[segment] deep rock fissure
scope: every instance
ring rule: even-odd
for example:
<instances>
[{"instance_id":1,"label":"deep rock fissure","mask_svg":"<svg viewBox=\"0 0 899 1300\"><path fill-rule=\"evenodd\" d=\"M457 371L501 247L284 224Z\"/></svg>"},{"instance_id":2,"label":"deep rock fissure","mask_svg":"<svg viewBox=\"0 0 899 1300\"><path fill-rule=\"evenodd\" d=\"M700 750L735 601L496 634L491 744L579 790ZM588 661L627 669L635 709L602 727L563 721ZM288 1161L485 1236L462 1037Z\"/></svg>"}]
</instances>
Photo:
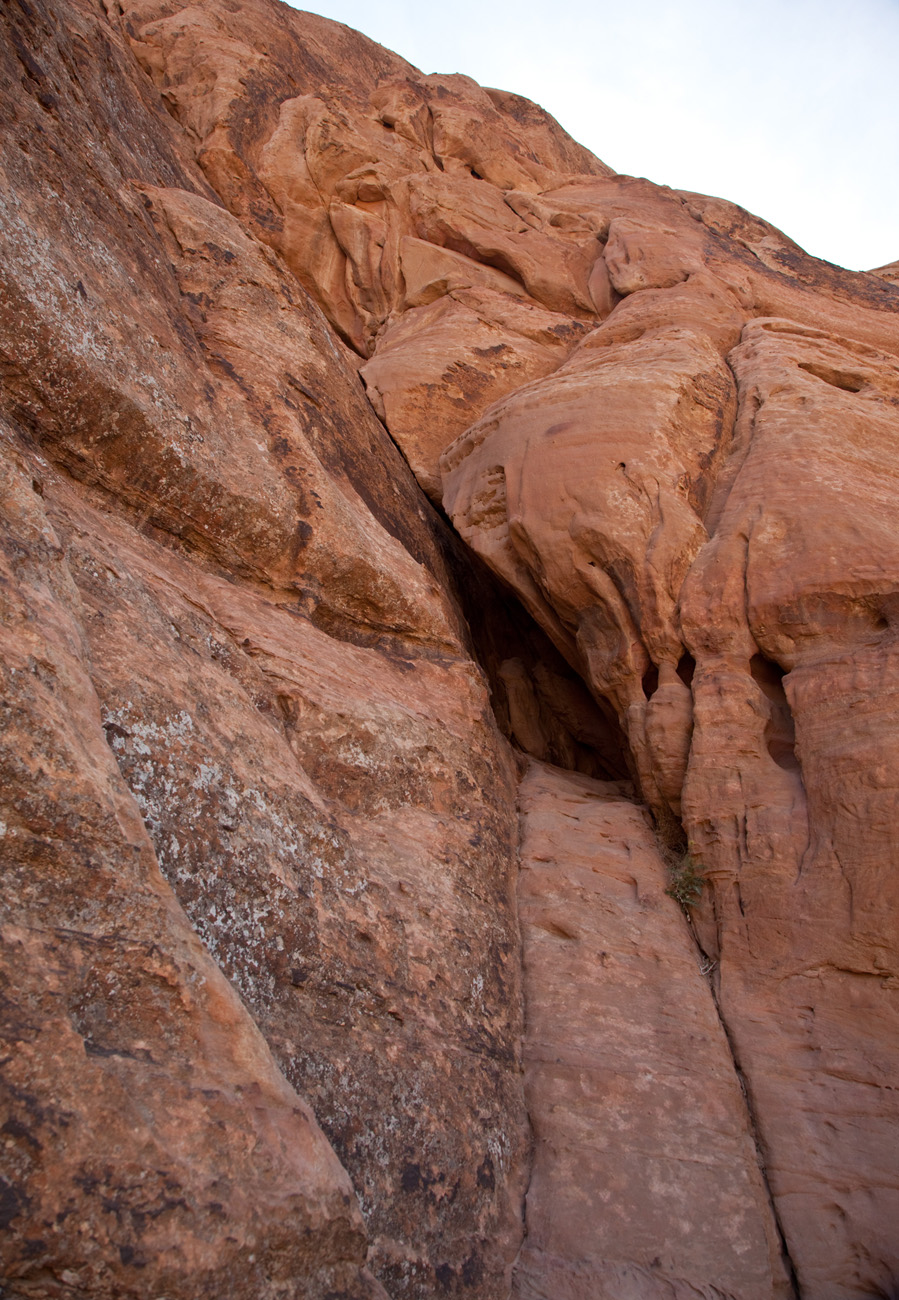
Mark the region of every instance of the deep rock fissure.
<instances>
[{"instance_id":1,"label":"deep rock fissure","mask_svg":"<svg viewBox=\"0 0 899 1300\"><path fill-rule=\"evenodd\" d=\"M467 571L461 572L458 590L471 640L471 651L488 678L492 706L500 730L517 749L544 762L602 780L630 782L631 773L626 740L610 707L603 708L519 601L487 568L479 558L468 552Z\"/></svg>"},{"instance_id":2,"label":"deep rock fissure","mask_svg":"<svg viewBox=\"0 0 899 1300\"><path fill-rule=\"evenodd\" d=\"M715 984L719 969L713 965L706 974L711 996L733 1064L734 1070L743 1096L747 1118L761 1177L780 1244L782 1259L787 1272L795 1300L803 1300L799 1284L797 1271L790 1253L783 1225L768 1175L764 1145L752 1098L749 1081L741 1066L733 1034L723 1013ZM691 923L690 928L698 951L708 964L709 958L702 948Z\"/></svg>"},{"instance_id":3,"label":"deep rock fissure","mask_svg":"<svg viewBox=\"0 0 899 1300\"><path fill-rule=\"evenodd\" d=\"M750 661L751 675L770 705L770 713L765 726L765 743L772 760L785 770L800 771L800 766L796 753L795 724L783 684L786 673L780 666L760 654L756 654Z\"/></svg>"},{"instance_id":4,"label":"deep rock fissure","mask_svg":"<svg viewBox=\"0 0 899 1300\"><path fill-rule=\"evenodd\" d=\"M460 536L442 507L431 502L419 487L422 510L435 519L440 544L455 585L453 593L460 606L472 656L485 673L490 689L491 705L501 733L521 752L565 769L606 780L630 781L634 765L627 752L629 746L610 705L604 709L508 586L498 578ZM408 464L407 456L365 394L398 455Z\"/></svg>"},{"instance_id":5,"label":"deep rock fissure","mask_svg":"<svg viewBox=\"0 0 899 1300\"><path fill-rule=\"evenodd\" d=\"M589 764L553 762L523 730L510 707L508 683L504 679L500 647L519 650L530 637L530 671L521 670L532 691L535 667L538 673L547 658L563 666L572 679L577 681L593 704L581 679L574 674L520 603L463 544L463 557L472 571L464 576L470 579L477 570L479 580L495 590L497 600L466 603L466 620L472 636L472 650L490 680L492 702L499 727L517 748L554 765L596 776ZM733 1037L722 1011L715 986L716 963L705 953L689 915L687 924L722 1032L743 1100L747 1124L793 1299L802 1300L797 1276L768 1176L763 1143L747 1079L740 1065ZM795 736L788 703L781 683L784 673L774 664L757 655L752 664L752 675L772 704L773 720L765 734L770 754L780 766L791 766ZM685 851L688 839L682 819L670 814L670 826L654 815L662 859L671 862L675 849ZM513 1275L528 1239L528 1201L535 1160L533 1117L527 1112L531 1143L527 1180L522 1201L523 1240L513 1266ZM687 651L677 663L677 675L690 688L697 663ZM658 688L658 669L653 666L644 674L643 687L648 700ZM627 780L626 739L616 726L621 765L615 776ZM461 580L459 590L471 596L471 583ZM526 997L523 1004L525 1024L529 1022Z\"/></svg>"}]
</instances>

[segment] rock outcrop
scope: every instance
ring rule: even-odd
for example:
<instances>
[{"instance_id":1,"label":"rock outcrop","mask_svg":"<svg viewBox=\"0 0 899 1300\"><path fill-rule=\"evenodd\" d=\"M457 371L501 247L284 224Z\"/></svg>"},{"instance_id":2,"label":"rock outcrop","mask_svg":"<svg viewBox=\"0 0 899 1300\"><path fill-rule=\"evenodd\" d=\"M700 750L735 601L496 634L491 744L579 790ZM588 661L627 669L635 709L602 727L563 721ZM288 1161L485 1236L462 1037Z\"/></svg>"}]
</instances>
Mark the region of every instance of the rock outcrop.
<instances>
[{"instance_id":1,"label":"rock outcrop","mask_svg":"<svg viewBox=\"0 0 899 1300\"><path fill-rule=\"evenodd\" d=\"M524 1054L526 1093L537 1146L527 1200L528 1235L518 1264L514 1294L524 1300L633 1294L650 1297L699 1294L713 1280L716 1294L736 1297L787 1296L791 1293L771 1206L726 1035L704 981L691 937L675 902L665 895L666 871L647 815L615 787L534 764L521 787L522 839L519 891L527 1020Z\"/></svg>"},{"instance_id":2,"label":"rock outcrop","mask_svg":"<svg viewBox=\"0 0 899 1300\"><path fill-rule=\"evenodd\" d=\"M897 825L899 297L894 263L864 276L815 261L776 229L727 202L615 175L529 100L455 76L427 76L352 30L269 0L12 0L0 17L0 378L2 382L3 955L2 1286L14 1300L476 1296L481 1300L862 1300L898 1286L899 856Z\"/></svg>"},{"instance_id":3,"label":"rock outcrop","mask_svg":"<svg viewBox=\"0 0 899 1300\"><path fill-rule=\"evenodd\" d=\"M4 856L3 972L4 986L4 1285L13 1294L77 1295L224 1294L245 1298L282 1295L298 1274L306 1278L307 1294L384 1295L364 1274L366 1236L351 1184L307 1106L289 1086L245 1007L193 930L160 873L150 838L100 726L101 706L88 672L78 593L63 547L35 488L34 465L20 456L4 428L5 467L3 560Z\"/></svg>"},{"instance_id":4,"label":"rock outcrop","mask_svg":"<svg viewBox=\"0 0 899 1300\"><path fill-rule=\"evenodd\" d=\"M373 1267L392 1295L461 1290L464 1277L499 1295L518 1245L527 1142L519 1059L521 1009L515 892L515 771L494 723L483 678L463 644L449 539L369 405L346 351L285 265L226 211L171 145L171 129L121 36L89 10L28 11L5 45L17 119L6 128L3 353L9 448L33 524L25 539L8 523L10 601L33 567L48 584L46 621L70 656L83 754L68 740L65 764L53 758L65 702L54 660L22 639L27 612L13 622L16 724L5 729L10 758L3 858L29 885L4 890L13 937L36 927L47 945L76 945L71 979L37 949L33 979L52 973L70 1021L32 1064L18 1053L11 1097L64 1110L53 1140L11 1108L7 1179L12 1232L4 1238L6 1280L22 1294L221 1295L208 1263L189 1244L198 1235L229 1277L235 1252L257 1256L234 1295L304 1294L322 1269L322 1294L366 1294L339 1277L366 1263L360 1212L344 1203L351 1184L291 1088L313 1106L365 1212ZM123 1070L131 1055L175 1086L195 1055L196 1084L163 1125L147 1112L140 1123L172 1157L171 1186L135 1202L150 1238L106 1226L118 1203L118 1180L169 1167L90 1077ZM177 954L193 930L245 1004L231 996L235 1061L216 1062L225 1013L179 1003L209 975ZM124 1253L110 1282L90 1281L74 1245L57 1246L58 1216L69 1217L92 1256ZM95 866L90 844L112 776L128 835L112 824ZM119 1008L112 980L124 944L129 1035L90 1027ZM49 108L24 93L17 38L53 91ZM16 949L10 946L14 1026L41 1023L15 978ZM56 1147L75 1189L67 1200L37 1153ZM142 920L140 899L161 868L169 901ZM275 1057L240 1045L252 1015ZM55 845L55 866L42 865L31 837ZM162 1246L182 1252L180 1283ZM196 1170L190 1198L177 1164ZM82 946L104 955L94 974ZM34 737L24 766L21 734Z\"/></svg>"}]
</instances>

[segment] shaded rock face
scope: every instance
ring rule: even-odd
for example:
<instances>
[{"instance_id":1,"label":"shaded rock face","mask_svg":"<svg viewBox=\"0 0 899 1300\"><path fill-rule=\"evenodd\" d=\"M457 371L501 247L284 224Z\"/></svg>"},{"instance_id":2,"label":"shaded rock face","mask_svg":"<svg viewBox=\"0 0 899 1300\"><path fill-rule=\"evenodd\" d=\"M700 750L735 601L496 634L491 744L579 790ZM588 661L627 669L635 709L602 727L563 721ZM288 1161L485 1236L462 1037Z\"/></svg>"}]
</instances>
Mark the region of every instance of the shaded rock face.
<instances>
[{"instance_id":1,"label":"shaded rock face","mask_svg":"<svg viewBox=\"0 0 899 1300\"><path fill-rule=\"evenodd\" d=\"M4 1075L3 1276L12 1294L130 1296L201 1293L275 1297L289 1292L298 1273L307 1278L308 1295L383 1296L365 1270L365 1233L351 1185L306 1103L289 1086L244 1006L192 929L160 872L150 839L100 727L100 703L88 672L78 591L62 545L34 488L33 463L21 455L4 427L4 764Z\"/></svg>"},{"instance_id":2,"label":"shaded rock face","mask_svg":"<svg viewBox=\"0 0 899 1300\"><path fill-rule=\"evenodd\" d=\"M831 1300L893 1294L897 1284L896 653L899 294L893 265L859 276L812 260L778 231L730 204L614 175L529 101L455 76L426 76L351 30L270 2L16 0L3 10L0 306L3 484L3 1066L0 1259L5 1293L17 1297L479 1297L542 1300ZM688 921L664 889L686 848L706 883Z\"/></svg>"},{"instance_id":3,"label":"shaded rock face","mask_svg":"<svg viewBox=\"0 0 899 1300\"><path fill-rule=\"evenodd\" d=\"M10 1232L3 1233L4 1276L17 1295L367 1295L366 1256L390 1294L501 1292L519 1242L528 1135L521 1086L518 934L514 909L515 767L502 745L453 593L452 544L372 410L344 348L286 266L222 207L194 167L118 29L89 10L7 10L3 292L5 447L21 482L7 515L10 686L4 851L12 1026L21 1038L58 1024L29 1054L13 1046L4 1172ZM30 583L34 582L52 650L29 644ZM58 1007L15 977L27 954L33 987L58 986ZM60 1113L50 1134L36 1122L50 1102Z\"/></svg>"}]
</instances>

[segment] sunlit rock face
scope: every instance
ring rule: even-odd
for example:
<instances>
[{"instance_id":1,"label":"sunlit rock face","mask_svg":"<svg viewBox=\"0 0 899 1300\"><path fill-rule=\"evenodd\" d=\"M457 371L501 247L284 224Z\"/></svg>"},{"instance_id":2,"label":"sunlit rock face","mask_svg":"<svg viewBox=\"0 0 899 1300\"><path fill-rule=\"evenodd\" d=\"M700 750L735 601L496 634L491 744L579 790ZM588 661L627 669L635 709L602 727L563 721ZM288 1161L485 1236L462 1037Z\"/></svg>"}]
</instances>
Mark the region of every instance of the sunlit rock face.
<instances>
[{"instance_id":1,"label":"sunlit rock face","mask_svg":"<svg viewBox=\"0 0 899 1300\"><path fill-rule=\"evenodd\" d=\"M14 1L3 10L0 361L2 384L2 925L5 974L0 1256L5 1295L44 1298L510 1300L862 1300L899 1286L897 740L899 295L894 264L863 276L816 262L775 229L728 203L615 175L526 99L455 76L426 76L354 31L266 0Z\"/></svg>"}]
</instances>

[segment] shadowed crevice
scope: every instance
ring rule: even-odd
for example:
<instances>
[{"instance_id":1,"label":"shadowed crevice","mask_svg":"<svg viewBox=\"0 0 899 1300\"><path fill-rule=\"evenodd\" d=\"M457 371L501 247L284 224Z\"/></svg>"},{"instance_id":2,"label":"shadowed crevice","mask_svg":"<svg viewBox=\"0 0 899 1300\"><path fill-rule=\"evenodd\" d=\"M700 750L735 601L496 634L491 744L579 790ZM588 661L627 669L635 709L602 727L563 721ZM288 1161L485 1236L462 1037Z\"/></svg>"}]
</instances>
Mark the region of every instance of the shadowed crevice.
<instances>
[{"instance_id":1,"label":"shadowed crevice","mask_svg":"<svg viewBox=\"0 0 899 1300\"><path fill-rule=\"evenodd\" d=\"M757 653L750 661L750 670L753 678L768 703L768 718L765 725L765 743L769 754L777 765L787 771L801 771L796 751L795 724L783 684L785 673L777 664Z\"/></svg>"}]
</instances>

